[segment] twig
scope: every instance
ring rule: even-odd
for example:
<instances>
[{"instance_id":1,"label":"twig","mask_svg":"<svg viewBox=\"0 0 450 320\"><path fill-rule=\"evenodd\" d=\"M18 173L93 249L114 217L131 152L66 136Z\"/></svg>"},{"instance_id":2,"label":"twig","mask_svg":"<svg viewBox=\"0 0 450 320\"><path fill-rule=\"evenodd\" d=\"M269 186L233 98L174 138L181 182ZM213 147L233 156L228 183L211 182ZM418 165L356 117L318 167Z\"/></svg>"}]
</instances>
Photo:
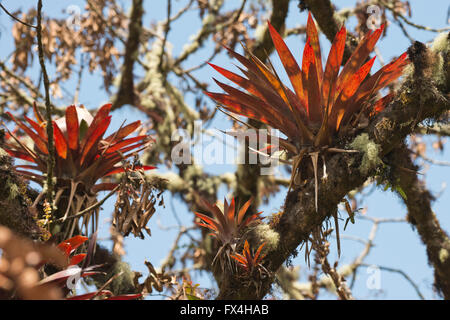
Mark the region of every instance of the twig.
<instances>
[{"instance_id":1,"label":"twig","mask_svg":"<svg viewBox=\"0 0 450 320\"><path fill-rule=\"evenodd\" d=\"M16 80L20 82L37 97L43 97L39 90L31 84L24 78L18 76L7 67L3 61L0 61L0 68L5 72L7 76L13 78ZM17 85L14 85L10 84L11 87L17 88ZM5 79L5 83L7 81L6 77Z\"/></svg>"},{"instance_id":2,"label":"twig","mask_svg":"<svg viewBox=\"0 0 450 320\"><path fill-rule=\"evenodd\" d=\"M22 24L28 27L37 29L37 26L32 25L25 22L19 19L13 15L0 3L0 6L3 11L13 19Z\"/></svg>"},{"instance_id":3,"label":"twig","mask_svg":"<svg viewBox=\"0 0 450 320\"><path fill-rule=\"evenodd\" d=\"M433 159L421 154L415 153L416 155L420 157L425 161L435 165L444 166L450 166L450 162L446 161L442 161Z\"/></svg>"},{"instance_id":4,"label":"twig","mask_svg":"<svg viewBox=\"0 0 450 320\"><path fill-rule=\"evenodd\" d=\"M158 69L163 76L164 76L164 80L162 81L166 81L166 73L163 69L164 58L165 54L165 48L168 36L170 29L170 25L171 21L170 16L171 18L171 12L172 4L171 0L167 0L167 20L164 27L164 36L162 41L161 50L159 61Z\"/></svg>"},{"instance_id":5,"label":"twig","mask_svg":"<svg viewBox=\"0 0 450 320\"><path fill-rule=\"evenodd\" d=\"M337 262L334 267L331 267L328 260L329 248L329 243L324 235L321 230L317 230L319 231L313 233L313 236L311 240L312 244L312 248L316 251L316 263L320 264L324 273L331 277L331 279L335 287L336 292L340 299L345 300L354 300L350 289L347 285L345 281L345 276L339 273L336 269Z\"/></svg>"},{"instance_id":6,"label":"twig","mask_svg":"<svg viewBox=\"0 0 450 320\"><path fill-rule=\"evenodd\" d=\"M102 292L111 282L120 276L124 273L124 271L120 271L119 273L113 276L97 290L97 292L89 299L92 300Z\"/></svg>"},{"instance_id":7,"label":"twig","mask_svg":"<svg viewBox=\"0 0 450 320\"><path fill-rule=\"evenodd\" d=\"M405 16L398 12L396 12L394 6L384 1L380 1L386 8L390 10L396 20L398 20L397 17L401 19L407 24L418 29L438 33L444 32L450 30L450 27L440 28L442 29L437 29L417 24L407 19Z\"/></svg>"},{"instance_id":8,"label":"twig","mask_svg":"<svg viewBox=\"0 0 450 320\"><path fill-rule=\"evenodd\" d=\"M414 43L415 40L411 37L402 23L397 19L395 19L396 22L402 31L404 35L408 38L411 43Z\"/></svg>"},{"instance_id":9,"label":"twig","mask_svg":"<svg viewBox=\"0 0 450 320\"><path fill-rule=\"evenodd\" d=\"M47 72L45 66L43 50L42 37L42 26L41 22L42 0L38 0L37 15L37 32L38 48L39 60L42 71L45 91L45 97L46 115L47 127L46 125L48 140L48 154L49 152L47 163L47 201L51 204L53 204L53 168L55 164L54 147L53 127L51 115L51 107L49 89L49 81Z\"/></svg>"},{"instance_id":10,"label":"twig","mask_svg":"<svg viewBox=\"0 0 450 320\"><path fill-rule=\"evenodd\" d=\"M68 220L77 218L82 216L88 212L95 209L100 206L109 198L116 192L119 187L119 185L117 185L114 189L109 192L102 200L77 213L76 214L54 220L54 222L61 222L65 220Z\"/></svg>"},{"instance_id":11,"label":"twig","mask_svg":"<svg viewBox=\"0 0 450 320\"><path fill-rule=\"evenodd\" d=\"M179 245L178 244L181 238L184 234L189 234L188 232L193 229L195 229L195 226L187 227L182 226L181 228L180 226L179 232L173 243L173 244L168 254L161 264L161 270L165 270L165 269L171 262L174 258L173 256L175 252L179 247Z\"/></svg>"},{"instance_id":12,"label":"twig","mask_svg":"<svg viewBox=\"0 0 450 320\"><path fill-rule=\"evenodd\" d=\"M202 26L198 33L194 36L192 42L188 45L174 62L173 65L178 66L183 62L193 53L199 49L203 44L203 43L208 37L211 34L222 28L226 27L232 21L228 21L222 24L214 24L216 18L218 14L221 7L223 6L224 0L215 0L211 2L211 12L204 18L202 22Z\"/></svg>"},{"instance_id":13,"label":"twig","mask_svg":"<svg viewBox=\"0 0 450 320\"><path fill-rule=\"evenodd\" d=\"M84 68L84 59L85 55L83 54L81 54L80 62L80 68L78 74L78 80L73 99L73 104L75 104L75 106L78 102L78 99L82 81L82 76Z\"/></svg>"},{"instance_id":14,"label":"twig","mask_svg":"<svg viewBox=\"0 0 450 320\"><path fill-rule=\"evenodd\" d=\"M420 299L425 300L425 298L421 292L417 284L402 270L389 267L376 265L376 267L380 269L381 270L383 270L391 272L398 273L404 277L413 287ZM363 263L359 264L364 267L368 267L372 266L371 264Z\"/></svg>"}]
</instances>

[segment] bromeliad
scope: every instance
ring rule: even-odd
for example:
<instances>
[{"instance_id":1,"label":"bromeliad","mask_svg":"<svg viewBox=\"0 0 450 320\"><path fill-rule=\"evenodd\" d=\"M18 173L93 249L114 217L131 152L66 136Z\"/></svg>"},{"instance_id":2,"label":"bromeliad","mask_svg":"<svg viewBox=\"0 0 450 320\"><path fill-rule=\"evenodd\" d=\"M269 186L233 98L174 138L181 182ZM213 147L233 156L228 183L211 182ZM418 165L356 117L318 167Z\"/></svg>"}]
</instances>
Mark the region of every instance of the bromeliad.
<instances>
[{"instance_id":1,"label":"bromeliad","mask_svg":"<svg viewBox=\"0 0 450 320\"><path fill-rule=\"evenodd\" d=\"M251 274L254 270L261 266L261 263L265 255L266 254L261 254L261 252L266 243L262 243L259 247L254 255L252 255L248 241L246 240L244 244L244 248L242 254L237 253L231 255L231 258L235 259L239 264L246 272Z\"/></svg>"},{"instance_id":2,"label":"bromeliad","mask_svg":"<svg viewBox=\"0 0 450 320\"><path fill-rule=\"evenodd\" d=\"M268 26L273 43L291 83L293 91L282 83L277 73L271 64L266 66L244 46L247 58L229 49L229 53L247 69L240 68L244 76L239 75L210 63L215 70L249 93L246 93L214 79L226 93L205 92L206 94L221 105L224 109L261 122L281 131L288 138L279 140L280 147L293 155L293 171L290 188L300 180L300 165L303 158L307 155L311 156L315 178L316 192L316 212L317 210L317 166L320 152L324 150L331 152L344 150L332 147L338 137L343 136L350 130L358 126L364 116L369 117L383 110L392 97L391 93L373 103L373 99L380 89L385 87L398 78L409 61L405 53L370 76L368 75L376 57L366 61L383 31L384 27L371 31L362 39L340 72L345 47L346 33L345 25L337 33L331 47L324 70L322 63L322 58L317 29L310 13L306 28L307 40L303 53L303 58L301 68L280 35L269 22Z\"/></svg>"},{"instance_id":3,"label":"bromeliad","mask_svg":"<svg viewBox=\"0 0 450 320\"><path fill-rule=\"evenodd\" d=\"M65 116L53 122L55 153L55 165L53 172L56 179L55 188L55 205L58 209L59 214L64 220L82 210L91 206L97 202L96 196L99 191L106 190L113 190L118 185L114 183L96 183L102 178L126 170L119 164L125 159L148 147L149 142L153 139L146 135L126 138L140 127L140 121L136 121L122 127L104 139L104 135L110 124L111 120L110 110L112 104L105 104L98 111L94 117L83 107L69 106L66 110ZM8 112L7 113L23 132L33 140L33 147L28 146L8 130L9 136L15 141L4 143L5 150L13 157L33 163L16 165L16 171L27 179L34 181L44 187L47 173L48 139L45 127L46 123L35 104L33 105L36 121L25 116L28 125ZM94 217L93 230L95 230L98 216L98 207L85 216L83 216L83 224L87 227L92 212L96 213ZM70 237L73 233L78 218L74 218L66 237ZM148 170L155 168L151 166L135 166L134 169Z\"/></svg>"},{"instance_id":4,"label":"bromeliad","mask_svg":"<svg viewBox=\"0 0 450 320\"><path fill-rule=\"evenodd\" d=\"M244 220L244 217L248 209L252 202L250 198L237 212L234 198L229 205L225 198L224 201L224 208L223 212L216 204L212 205L205 200L201 200L201 205L215 217L213 218L195 211L196 216L202 220L196 223L200 226L205 227L213 231L210 235L214 236L221 241L222 245L212 263L222 254L220 253L229 249L230 249L234 252L237 242L238 242L241 231L251 223L259 221L263 218L259 216L262 212L255 213L251 215Z\"/></svg>"}]
</instances>

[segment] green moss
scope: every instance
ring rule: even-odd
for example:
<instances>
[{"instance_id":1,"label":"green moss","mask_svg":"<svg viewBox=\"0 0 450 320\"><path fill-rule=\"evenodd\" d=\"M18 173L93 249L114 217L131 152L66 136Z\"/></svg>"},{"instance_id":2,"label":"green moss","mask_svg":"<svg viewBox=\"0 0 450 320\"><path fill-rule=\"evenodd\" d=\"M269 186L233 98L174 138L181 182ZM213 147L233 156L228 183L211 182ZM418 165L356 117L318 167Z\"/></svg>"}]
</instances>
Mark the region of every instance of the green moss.
<instances>
[{"instance_id":1,"label":"green moss","mask_svg":"<svg viewBox=\"0 0 450 320\"><path fill-rule=\"evenodd\" d=\"M432 71L431 75L433 79L439 87L446 84L446 67L445 65L444 56L448 56L450 49L450 39L448 33L441 33L436 37L431 46L431 50L434 54L434 60L432 66L431 65Z\"/></svg>"},{"instance_id":2,"label":"green moss","mask_svg":"<svg viewBox=\"0 0 450 320\"><path fill-rule=\"evenodd\" d=\"M444 249L446 248L441 248L439 252L439 259L441 263L445 263L445 261L449 258L449 254L448 250Z\"/></svg>"},{"instance_id":3,"label":"green moss","mask_svg":"<svg viewBox=\"0 0 450 320\"><path fill-rule=\"evenodd\" d=\"M434 52L443 52L445 53L450 51L450 44L449 37L448 33L440 33L434 40L431 46L431 50Z\"/></svg>"},{"instance_id":4,"label":"green moss","mask_svg":"<svg viewBox=\"0 0 450 320\"><path fill-rule=\"evenodd\" d=\"M0 157L8 156L8 154L4 149L0 147Z\"/></svg>"},{"instance_id":5,"label":"green moss","mask_svg":"<svg viewBox=\"0 0 450 320\"><path fill-rule=\"evenodd\" d=\"M134 273L126 262L120 261L116 261L107 272L107 275L101 275L85 278L85 281L90 285L96 285L99 289L105 282L121 272L123 273L116 278L105 288L109 290L115 295L130 293L134 293L135 289L133 285L133 281Z\"/></svg>"},{"instance_id":6,"label":"green moss","mask_svg":"<svg viewBox=\"0 0 450 320\"><path fill-rule=\"evenodd\" d=\"M7 179L6 184L8 191L9 189L8 200L13 200L17 198L17 197L20 193L19 186L15 183L10 180L12 179Z\"/></svg>"},{"instance_id":7,"label":"green moss","mask_svg":"<svg viewBox=\"0 0 450 320\"><path fill-rule=\"evenodd\" d=\"M262 223L257 226L254 231L257 234L261 241L260 240L261 243L265 242L266 244L265 246L267 250L271 251L276 249L278 247L279 243L279 238L280 238L279 234L275 231L267 224Z\"/></svg>"},{"instance_id":8,"label":"green moss","mask_svg":"<svg viewBox=\"0 0 450 320\"><path fill-rule=\"evenodd\" d=\"M363 152L363 156L361 164L359 168L362 173L366 174L372 169L381 164L382 162L378 155L379 155L380 149L379 145L372 141L369 137L367 133L363 133L354 139L354 140L350 145L350 147L359 151Z\"/></svg>"}]
</instances>

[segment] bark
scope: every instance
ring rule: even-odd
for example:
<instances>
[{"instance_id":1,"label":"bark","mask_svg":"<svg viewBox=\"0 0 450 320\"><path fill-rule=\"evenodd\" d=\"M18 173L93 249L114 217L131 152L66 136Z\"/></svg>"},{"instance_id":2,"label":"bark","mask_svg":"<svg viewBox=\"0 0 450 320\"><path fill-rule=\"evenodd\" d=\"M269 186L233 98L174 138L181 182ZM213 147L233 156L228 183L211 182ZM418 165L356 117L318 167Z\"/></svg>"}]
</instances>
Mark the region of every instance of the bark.
<instances>
[{"instance_id":1,"label":"bark","mask_svg":"<svg viewBox=\"0 0 450 320\"><path fill-rule=\"evenodd\" d=\"M0 183L0 205L1 209L0 214L0 225L4 225L16 233L27 238L36 239L41 235L41 230L36 223L36 220L34 216L28 209L28 205L31 201L28 193L33 191L28 189L25 181L14 172L13 163L7 152L0 147L0 179L3 183ZM0 132L3 140L4 131L0 131Z\"/></svg>"},{"instance_id":2,"label":"bark","mask_svg":"<svg viewBox=\"0 0 450 320\"><path fill-rule=\"evenodd\" d=\"M125 46L124 60L121 73L121 81L119 89L112 106L112 111L126 104L136 105L138 101L137 95L135 93L134 78L133 69L134 71L134 66L139 54L139 47L142 30L142 18L144 13L143 6L143 0L133 0L130 17L130 20L128 28L128 37Z\"/></svg>"}]
</instances>

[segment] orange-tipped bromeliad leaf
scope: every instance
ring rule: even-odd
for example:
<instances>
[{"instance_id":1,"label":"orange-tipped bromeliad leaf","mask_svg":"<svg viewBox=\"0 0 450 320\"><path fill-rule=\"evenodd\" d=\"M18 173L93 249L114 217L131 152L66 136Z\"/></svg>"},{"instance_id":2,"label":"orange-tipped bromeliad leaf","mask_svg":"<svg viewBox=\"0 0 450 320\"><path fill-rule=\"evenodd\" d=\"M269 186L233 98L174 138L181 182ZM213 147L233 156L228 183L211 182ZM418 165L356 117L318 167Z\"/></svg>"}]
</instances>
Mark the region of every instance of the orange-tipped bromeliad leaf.
<instances>
[{"instance_id":1,"label":"orange-tipped bromeliad leaf","mask_svg":"<svg viewBox=\"0 0 450 320\"><path fill-rule=\"evenodd\" d=\"M213 217L208 216L197 212L194 213L201 221L196 223L200 226L205 227L213 231L212 235L216 236L222 243L224 245L233 243L241 230L252 222L263 219L260 216L261 212L251 215L245 220L243 220L244 216L252 202L250 198L236 213L236 206L234 198L229 205L226 199L224 201L224 207L223 212L216 204L212 205L207 201L202 199L201 204Z\"/></svg>"},{"instance_id":2,"label":"orange-tipped bromeliad leaf","mask_svg":"<svg viewBox=\"0 0 450 320\"><path fill-rule=\"evenodd\" d=\"M265 256L264 254L261 254L262 250L266 243L262 243L258 248L255 254L254 255L251 253L250 246L247 240L246 240L244 244L244 248L242 252L242 254L237 253L235 254L231 254L230 257L236 260L239 264L242 267L248 272L250 272L259 266Z\"/></svg>"},{"instance_id":3,"label":"orange-tipped bromeliad leaf","mask_svg":"<svg viewBox=\"0 0 450 320\"><path fill-rule=\"evenodd\" d=\"M297 62L281 36L269 22L269 32L279 57L292 85L293 91L280 82L276 71L263 63L244 47L247 58L227 48L230 54L246 68L238 68L243 72L242 76L214 65L210 64L219 73L236 84L241 90L236 89L217 81L218 85L224 90L225 94L208 92L207 94L227 110L265 123L282 132L288 137L287 141L297 147L299 152L303 144L319 146L328 145L342 128L347 127L361 112L366 111L367 104L378 92L401 76L404 68L409 62L406 52L371 76L368 76L375 59L368 59L383 31L384 26L365 35L341 70L347 29L343 26L334 39L323 71L318 31L310 13L307 25L307 41L304 49L301 67ZM367 108L368 116L374 114L373 109L381 110L390 99L383 98L374 103L371 108Z\"/></svg>"},{"instance_id":4,"label":"orange-tipped bromeliad leaf","mask_svg":"<svg viewBox=\"0 0 450 320\"><path fill-rule=\"evenodd\" d=\"M96 191L106 189L103 183L96 184L103 176L124 171L119 162L144 149L152 139L145 135L124 139L139 128L141 121L137 121L123 127L105 139L102 139L111 121L110 111L111 104L103 105L94 117L83 107L68 106L65 117L52 121L54 129L55 159L55 166L54 171L57 188L65 189L70 191L69 202L73 200L78 191L88 193L91 197ZM35 104L33 108L37 122L27 117L28 126L8 112L9 117L33 140L34 146L28 146L6 128L12 141L6 141L3 145L4 149L13 157L28 161L35 164L34 166L18 165L16 171L28 179L35 181L43 186L45 182L45 173L47 173L48 143L48 137L44 129L46 123ZM149 170L155 168L151 166L135 166L135 170ZM41 173L36 173L19 169L26 169ZM80 185L84 186L78 189Z\"/></svg>"}]
</instances>

